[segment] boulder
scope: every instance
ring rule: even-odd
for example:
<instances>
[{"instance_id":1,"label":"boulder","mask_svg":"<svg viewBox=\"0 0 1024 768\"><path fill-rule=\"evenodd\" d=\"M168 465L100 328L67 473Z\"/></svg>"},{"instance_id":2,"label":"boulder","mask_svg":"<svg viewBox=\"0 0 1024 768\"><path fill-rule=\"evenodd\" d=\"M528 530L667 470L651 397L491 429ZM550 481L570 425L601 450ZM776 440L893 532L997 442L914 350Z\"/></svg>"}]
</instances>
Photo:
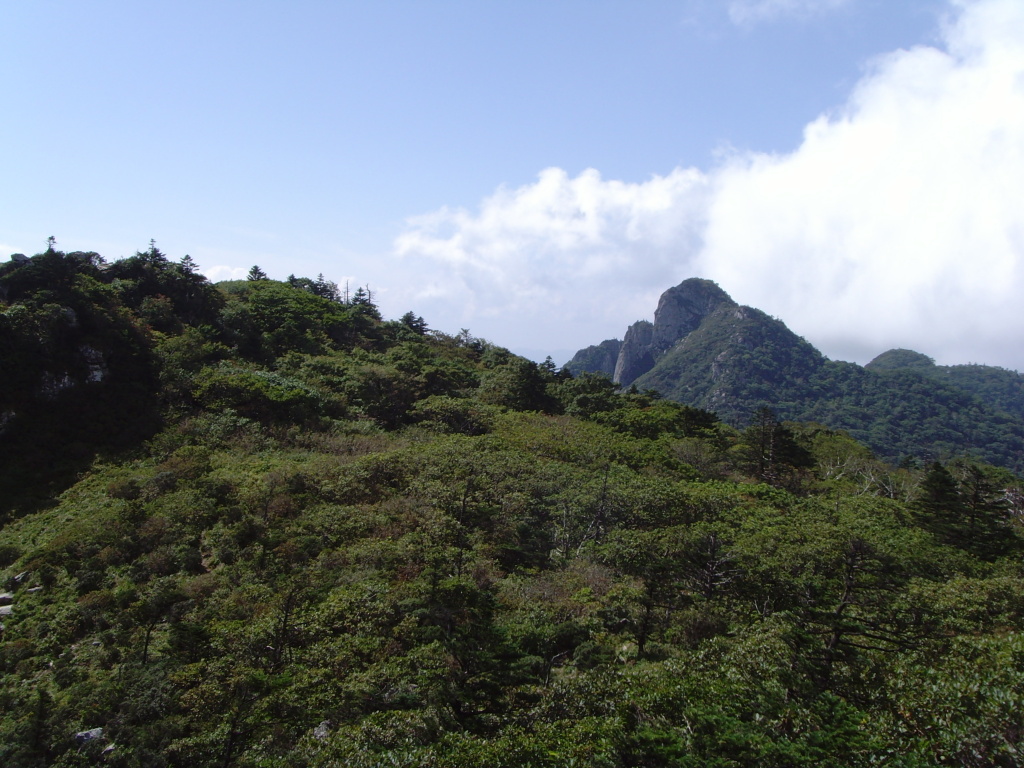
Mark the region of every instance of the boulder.
<instances>
[{"instance_id":1,"label":"boulder","mask_svg":"<svg viewBox=\"0 0 1024 768\"><path fill-rule=\"evenodd\" d=\"M103 738L103 729L100 727L95 728L76 733L75 738L76 742L81 745L97 739Z\"/></svg>"}]
</instances>

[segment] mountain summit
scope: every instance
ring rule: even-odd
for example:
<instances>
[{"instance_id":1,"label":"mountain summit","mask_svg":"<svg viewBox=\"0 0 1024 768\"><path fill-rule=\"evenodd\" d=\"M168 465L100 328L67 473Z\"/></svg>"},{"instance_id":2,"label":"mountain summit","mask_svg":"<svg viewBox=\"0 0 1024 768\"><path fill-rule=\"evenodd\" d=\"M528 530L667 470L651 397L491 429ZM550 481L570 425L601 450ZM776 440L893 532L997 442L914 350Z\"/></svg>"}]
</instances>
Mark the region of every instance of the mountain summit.
<instances>
[{"instance_id":1,"label":"mountain summit","mask_svg":"<svg viewBox=\"0 0 1024 768\"><path fill-rule=\"evenodd\" d=\"M737 307L736 303L715 282L697 278L691 278L664 292L659 301L653 325L646 321L640 321L632 325L626 332L613 373L613 381L626 386L653 368L660 357L678 341L698 328L705 318L722 307Z\"/></svg>"},{"instance_id":2,"label":"mountain summit","mask_svg":"<svg viewBox=\"0 0 1024 768\"><path fill-rule=\"evenodd\" d=\"M743 427L762 406L772 408L784 419L815 422L847 431L886 458L942 458L965 452L999 465L1020 469L1024 464L1024 378L1014 371L979 365L938 366L927 356L911 350L889 350L865 366L830 360L780 321L757 309L739 305L714 282L693 277L662 293L653 322L642 320L630 325L621 341L613 339L579 351L565 367L575 374L587 372L606 375L619 385L657 391L670 400L716 412L723 421Z\"/></svg>"}]
</instances>

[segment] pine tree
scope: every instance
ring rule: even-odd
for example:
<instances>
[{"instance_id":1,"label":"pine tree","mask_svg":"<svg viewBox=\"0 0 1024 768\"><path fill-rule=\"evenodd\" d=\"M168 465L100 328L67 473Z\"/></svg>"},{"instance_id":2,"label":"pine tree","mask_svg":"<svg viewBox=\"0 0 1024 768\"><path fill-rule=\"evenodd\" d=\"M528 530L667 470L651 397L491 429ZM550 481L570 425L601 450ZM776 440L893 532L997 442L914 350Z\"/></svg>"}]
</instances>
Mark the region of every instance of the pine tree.
<instances>
[{"instance_id":1,"label":"pine tree","mask_svg":"<svg viewBox=\"0 0 1024 768\"><path fill-rule=\"evenodd\" d=\"M319 273L313 285L312 292L317 295L332 301L340 301L340 294L337 284L326 279L322 273Z\"/></svg>"},{"instance_id":2,"label":"pine tree","mask_svg":"<svg viewBox=\"0 0 1024 768\"><path fill-rule=\"evenodd\" d=\"M984 558L991 558L1005 553L1012 534L1008 528L1009 504L1004 490L991 479L982 468L975 464L971 463L963 467L959 483L960 496L963 510L963 519L961 525L965 548Z\"/></svg>"},{"instance_id":3,"label":"pine tree","mask_svg":"<svg viewBox=\"0 0 1024 768\"><path fill-rule=\"evenodd\" d=\"M956 481L946 467L936 461L929 466L921 484L918 497L914 505L920 524L934 535L942 543L954 546L962 546L964 542L965 511Z\"/></svg>"},{"instance_id":4,"label":"pine tree","mask_svg":"<svg viewBox=\"0 0 1024 768\"><path fill-rule=\"evenodd\" d=\"M400 322L411 330L420 335L424 335L427 330L427 325L423 317L415 315L412 311L408 311L400 318Z\"/></svg>"},{"instance_id":5,"label":"pine tree","mask_svg":"<svg viewBox=\"0 0 1024 768\"><path fill-rule=\"evenodd\" d=\"M757 413L751 425L744 431L743 442L746 447L746 459L747 469L757 478L772 485L781 486L793 473L795 469L813 466L813 459L807 450L798 443L792 431L778 420L771 408L763 407Z\"/></svg>"},{"instance_id":6,"label":"pine tree","mask_svg":"<svg viewBox=\"0 0 1024 768\"><path fill-rule=\"evenodd\" d=\"M920 524L935 535L939 542L965 550L984 559L992 559L1006 553L1014 538L1008 525L1009 507L1005 492L988 476L983 468L973 463L966 463L954 468L959 478L937 461L929 466L920 488L919 495L914 505Z\"/></svg>"}]
</instances>

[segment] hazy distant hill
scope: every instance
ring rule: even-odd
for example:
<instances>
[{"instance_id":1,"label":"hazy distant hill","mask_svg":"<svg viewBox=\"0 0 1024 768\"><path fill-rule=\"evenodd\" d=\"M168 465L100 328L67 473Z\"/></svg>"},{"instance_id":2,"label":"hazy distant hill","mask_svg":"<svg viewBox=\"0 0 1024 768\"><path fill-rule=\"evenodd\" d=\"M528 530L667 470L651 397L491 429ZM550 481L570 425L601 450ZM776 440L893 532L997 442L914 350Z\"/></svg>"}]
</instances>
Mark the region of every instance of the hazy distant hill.
<instances>
[{"instance_id":1,"label":"hazy distant hill","mask_svg":"<svg viewBox=\"0 0 1024 768\"><path fill-rule=\"evenodd\" d=\"M784 323L756 309L737 305L721 288L708 280L690 279L662 294L653 323L641 321L628 328L610 373L616 383L655 390L674 401L716 412L725 422L745 426L760 406L772 407L782 419L816 421L833 428L843 428L890 460L912 455L927 460L965 453L1019 471L1024 465L1024 379L1016 372L984 365L936 366L929 357L909 350L890 350L865 366L829 360L805 340L789 330ZM614 350L616 339L580 351L566 366L574 372L609 373L609 366L596 350Z\"/></svg>"}]
</instances>

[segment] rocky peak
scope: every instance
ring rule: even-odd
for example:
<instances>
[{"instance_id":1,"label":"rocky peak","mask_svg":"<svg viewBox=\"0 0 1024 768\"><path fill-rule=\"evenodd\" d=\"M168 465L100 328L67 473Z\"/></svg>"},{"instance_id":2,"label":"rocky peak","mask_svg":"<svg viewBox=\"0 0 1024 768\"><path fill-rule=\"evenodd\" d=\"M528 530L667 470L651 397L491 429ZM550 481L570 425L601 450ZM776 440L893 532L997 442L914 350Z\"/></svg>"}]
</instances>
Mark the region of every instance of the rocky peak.
<instances>
[{"instance_id":1,"label":"rocky peak","mask_svg":"<svg viewBox=\"0 0 1024 768\"><path fill-rule=\"evenodd\" d=\"M722 306L737 306L730 296L713 281L697 278L690 278L663 293L656 308L652 342L655 349L655 354L659 354L699 327L703 319Z\"/></svg>"},{"instance_id":2,"label":"rocky peak","mask_svg":"<svg viewBox=\"0 0 1024 768\"><path fill-rule=\"evenodd\" d=\"M659 301L653 324L642 321L631 326L624 337L612 380L622 385L626 385L653 368L659 357L680 340L698 328L705 318L723 306L733 307L738 305L715 283L706 279L691 278L664 292Z\"/></svg>"}]
</instances>

